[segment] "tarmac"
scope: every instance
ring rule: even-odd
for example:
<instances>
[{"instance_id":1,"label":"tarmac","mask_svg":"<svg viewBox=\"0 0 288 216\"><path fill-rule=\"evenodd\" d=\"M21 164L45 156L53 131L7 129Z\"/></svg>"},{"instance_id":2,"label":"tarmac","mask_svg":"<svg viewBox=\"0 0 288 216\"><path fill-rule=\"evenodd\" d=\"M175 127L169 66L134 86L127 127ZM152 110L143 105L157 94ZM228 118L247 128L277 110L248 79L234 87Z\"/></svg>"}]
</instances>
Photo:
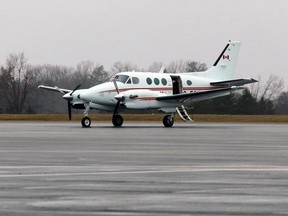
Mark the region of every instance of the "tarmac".
<instances>
[{"instance_id":1,"label":"tarmac","mask_svg":"<svg viewBox=\"0 0 288 216\"><path fill-rule=\"evenodd\" d=\"M77 215L131 215L136 216L153 215L240 215L288 215L288 125L274 124L208 124L200 123L188 124L176 122L172 128L164 128L161 123L125 122L122 128L114 128L111 123L92 122L92 128L81 128L80 123L70 122L0 122L0 215L48 216Z\"/></svg>"}]
</instances>

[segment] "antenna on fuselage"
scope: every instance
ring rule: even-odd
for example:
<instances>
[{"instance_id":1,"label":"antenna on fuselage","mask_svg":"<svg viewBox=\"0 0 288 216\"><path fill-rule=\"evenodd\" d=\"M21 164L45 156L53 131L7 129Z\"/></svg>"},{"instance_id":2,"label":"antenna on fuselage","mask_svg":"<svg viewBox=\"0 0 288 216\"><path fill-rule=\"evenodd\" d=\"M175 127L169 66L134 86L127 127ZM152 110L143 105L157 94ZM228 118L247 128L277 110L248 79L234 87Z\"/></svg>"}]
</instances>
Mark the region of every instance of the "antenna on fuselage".
<instances>
[{"instance_id":1,"label":"antenna on fuselage","mask_svg":"<svg viewBox=\"0 0 288 216\"><path fill-rule=\"evenodd\" d=\"M162 66L159 72L160 73L167 73L167 71L165 67L163 66Z\"/></svg>"}]
</instances>

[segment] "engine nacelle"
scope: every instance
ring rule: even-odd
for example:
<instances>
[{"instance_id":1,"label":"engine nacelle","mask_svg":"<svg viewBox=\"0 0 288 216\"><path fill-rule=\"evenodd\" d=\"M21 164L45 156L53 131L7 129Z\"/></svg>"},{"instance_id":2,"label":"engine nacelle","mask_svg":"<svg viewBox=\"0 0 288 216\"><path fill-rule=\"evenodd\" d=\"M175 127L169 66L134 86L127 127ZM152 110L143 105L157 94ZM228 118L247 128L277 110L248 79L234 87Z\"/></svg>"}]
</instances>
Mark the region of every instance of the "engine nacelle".
<instances>
[{"instance_id":1,"label":"engine nacelle","mask_svg":"<svg viewBox=\"0 0 288 216\"><path fill-rule=\"evenodd\" d=\"M121 93L125 95L125 99L124 103L126 108L131 109L148 109L157 107L159 104L159 103L156 99L156 97L163 95L162 93L156 91L146 90L127 90L129 91L121 92Z\"/></svg>"}]
</instances>

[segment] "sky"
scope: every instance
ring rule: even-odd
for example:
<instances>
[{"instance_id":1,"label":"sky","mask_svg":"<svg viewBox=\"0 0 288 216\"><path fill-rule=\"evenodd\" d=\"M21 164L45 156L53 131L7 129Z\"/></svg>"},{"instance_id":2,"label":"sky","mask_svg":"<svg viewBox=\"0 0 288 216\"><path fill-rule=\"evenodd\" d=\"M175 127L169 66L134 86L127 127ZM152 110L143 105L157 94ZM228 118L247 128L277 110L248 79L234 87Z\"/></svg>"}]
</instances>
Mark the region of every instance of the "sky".
<instances>
[{"instance_id":1,"label":"sky","mask_svg":"<svg viewBox=\"0 0 288 216\"><path fill-rule=\"evenodd\" d=\"M260 75L263 82L270 74L274 74L285 80L285 90L288 90L288 54L288 0L282 0L190 0L0 0L0 65L4 65L8 54L24 52L27 57L29 63L34 65L45 64L75 66L80 62L89 60L103 65L108 72L116 61L129 62L136 65L140 68L146 68L154 62L162 62L166 64L175 60L188 60L206 63L208 67L211 67L229 40L241 41L241 48L234 78L256 78Z\"/></svg>"}]
</instances>

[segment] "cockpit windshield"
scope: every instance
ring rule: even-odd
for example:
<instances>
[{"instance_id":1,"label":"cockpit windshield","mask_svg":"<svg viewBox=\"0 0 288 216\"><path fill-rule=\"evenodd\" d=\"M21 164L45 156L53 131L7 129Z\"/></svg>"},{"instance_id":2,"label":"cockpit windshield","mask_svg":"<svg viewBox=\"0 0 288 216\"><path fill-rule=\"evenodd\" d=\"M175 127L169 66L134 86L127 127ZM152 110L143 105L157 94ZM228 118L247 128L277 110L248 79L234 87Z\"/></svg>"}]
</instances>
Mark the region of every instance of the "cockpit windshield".
<instances>
[{"instance_id":1,"label":"cockpit windshield","mask_svg":"<svg viewBox=\"0 0 288 216\"><path fill-rule=\"evenodd\" d=\"M115 78L116 81L124 83L128 80L129 76L125 75L117 75Z\"/></svg>"}]
</instances>

